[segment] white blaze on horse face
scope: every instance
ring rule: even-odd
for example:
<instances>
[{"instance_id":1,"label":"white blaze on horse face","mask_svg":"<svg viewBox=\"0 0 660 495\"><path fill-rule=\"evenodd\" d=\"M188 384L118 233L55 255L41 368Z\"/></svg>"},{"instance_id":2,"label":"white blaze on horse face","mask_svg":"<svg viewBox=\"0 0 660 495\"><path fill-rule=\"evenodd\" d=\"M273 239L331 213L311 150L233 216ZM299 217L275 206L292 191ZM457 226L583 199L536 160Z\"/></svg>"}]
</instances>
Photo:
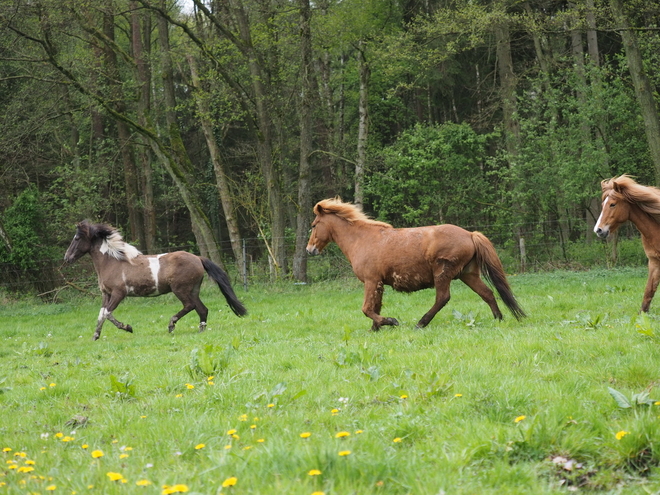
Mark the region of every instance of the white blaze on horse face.
<instances>
[{"instance_id":1,"label":"white blaze on horse face","mask_svg":"<svg viewBox=\"0 0 660 495\"><path fill-rule=\"evenodd\" d=\"M159 258L164 255L160 255L154 258L149 258L149 267L151 271L152 277L154 281L154 291L158 293L158 275L160 268L160 263Z\"/></svg>"},{"instance_id":2,"label":"white blaze on horse face","mask_svg":"<svg viewBox=\"0 0 660 495\"><path fill-rule=\"evenodd\" d=\"M600 236L606 236L609 232L609 226L601 226L601 223L605 209L610 199L608 195L603 202L601 209L601 212L594 228L595 233Z\"/></svg>"}]
</instances>

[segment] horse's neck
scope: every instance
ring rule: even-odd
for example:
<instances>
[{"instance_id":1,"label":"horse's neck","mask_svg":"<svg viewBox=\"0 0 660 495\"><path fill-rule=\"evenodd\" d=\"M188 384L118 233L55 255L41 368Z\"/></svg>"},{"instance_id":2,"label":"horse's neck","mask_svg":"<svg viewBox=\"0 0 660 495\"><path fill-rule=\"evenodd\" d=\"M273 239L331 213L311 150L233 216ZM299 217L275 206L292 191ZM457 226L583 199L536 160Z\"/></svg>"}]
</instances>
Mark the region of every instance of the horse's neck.
<instances>
[{"instance_id":1,"label":"horse's neck","mask_svg":"<svg viewBox=\"0 0 660 495\"><path fill-rule=\"evenodd\" d=\"M100 243L95 243L90 251L90 255L92 259L93 264L97 273L100 277L102 271L113 265L117 265L125 263L107 254L102 253L100 249L102 244Z\"/></svg>"},{"instance_id":2,"label":"horse's neck","mask_svg":"<svg viewBox=\"0 0 660 495\"><path fill-rule=\"evenodd\" d=\"M356 251L360 249L357 241L361 238L368 234L368 231L375 227L365 223L355 224L357 223L351 224L344 220L336 217L336 223L333 228L333 239L343 253L351 263L355 255Z\"/></svg>"},{"instance_id":3,"label":"horse's neck","mask_svg":"<svg viewBox=\"0 0 660 495\"><path fill-rule=\"evenodd\" d=\"M642 210L636 205L631 205L629 219L635 225L642 235L648 238L656 238L660 239L660 224L650 215Z\"/></svg>"}]
</instances>

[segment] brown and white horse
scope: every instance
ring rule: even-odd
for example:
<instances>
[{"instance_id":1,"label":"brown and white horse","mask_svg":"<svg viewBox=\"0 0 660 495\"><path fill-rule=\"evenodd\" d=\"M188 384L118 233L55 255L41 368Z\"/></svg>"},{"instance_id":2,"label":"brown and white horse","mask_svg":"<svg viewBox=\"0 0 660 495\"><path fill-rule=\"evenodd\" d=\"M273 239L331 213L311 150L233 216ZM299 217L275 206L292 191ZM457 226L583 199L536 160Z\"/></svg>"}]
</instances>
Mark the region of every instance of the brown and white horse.
<instances>
[{"instance_id":1,"label":"brown and white horse","mask_svg":"<svg viewBox=\"0 0 660 495\"><path fill-rule=\"evenodd\" d=\"M641 312L648 312L653 298L660 281L660 189L654 187L640 185L628 175L622 175L601 182L602 194L602 210L593 231L601 238L605 239L623 223L629 220L634 224L641 234L642 244L648 259L648 278L641 308Z\"/></svg>"},{"instance_id":2,"label":"brown and white horse","mask_svg":"<svg viewBox=\"0 0 660 495\"><path fill-rule=\"evenodd\" d=\"M236 315L243 316L248 312L234 293L228 276L220 267L208 259L183 251L154 255L143 255L133 246L125 242L119 232L114 228L106 224L94 224L84 220L77 225L76 233L63 259L70 264L89 252L98 277L99 285L103 298L93 340L98 340L105 319L111 321L116 327L132 333L132 326L117 321L112 313L126 296L156 296L171 292L183 303L184 308L171 318L168 328L172 333L178 320L194 309L200 317L199 332L205 331L208 310L199 297L200 289L205 271L217 283L229 306Z\"/></svg>"},{"instance_id":3,"label":"brown and white horse","mask_svg":"<svg viewBox=\"0 0 660 495\"><path fill-rule=\"evenodd\" d=\"M386 223L371 220L355 205L336 199L326 199L316 204L313 210L316 216L313 222L307 252L312 255L318 254L333 240L348 259L356 275L364 284L364 300L362 312L373 321L372 330L377 331L384 325L399 325L395 318L387 318L380 315L384 285L389 285L398 291L409 292L436 287L436 299L431 309L418 321L417 328L425 327L450 299L450 282L458 277L482 298L489 306L495 318L501 320L502 316L492 290L481 280L480 273L493 284L506 305L518 320L526 315L517 302L509 286L501 263L491 242L480 232L469 232L455 225L444 225L397 229Z\"/></svg>"}]
</instances>

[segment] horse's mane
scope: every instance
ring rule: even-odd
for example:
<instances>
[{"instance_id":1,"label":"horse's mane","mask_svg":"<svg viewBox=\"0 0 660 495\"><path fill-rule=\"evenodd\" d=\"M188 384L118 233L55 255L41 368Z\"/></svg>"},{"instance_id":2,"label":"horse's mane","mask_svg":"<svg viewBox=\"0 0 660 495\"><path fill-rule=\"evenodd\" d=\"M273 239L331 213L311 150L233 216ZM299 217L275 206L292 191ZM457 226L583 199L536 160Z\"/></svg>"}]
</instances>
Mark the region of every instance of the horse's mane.
<instances>
[{"instance_id":1,"label":"horse's mane","mask_svg":"<svg viewBox=\"0 0 660 495\"><path fill-rule=\"evenodd\" d=\"M353 204L343 202L339 197L322 200L318 202L314 207L313 211L315 215L330 214L334 214L346 220L351 224L358 221L364 222L372 225L376 225L381 227L392 228L390 224L371 219L357 206Z\"/></svg>"},{"instance_id":2,"label":"horse's mane","mask_svg":"<svg viewBox=\"0 0 660 495\"><path fill-rule=\"evenodd\" d=\"M135 247L124 241L122 236L117 229L110 225L101 223L93 224L85 220L79 223L77 227L79 234L83 235L91 240L99 237L103 241L99 251L103 254L106 254L120 261L127 261L129 262L142 253Z\"/></svg>"},{"instance_id":3,"label":"horse's mane","mask_svg":"<svg viewBox=\"0 0 660 495\"><path fill-rule=\"evenodd\" d=\"M639 184L629 176L625 174L601 182L601 187L604 195L607 194L619 196L628 202L636 205L645 212L651 216L660 223L660 189L652 186L645 186Z\"/></svg>"}]
</instances>

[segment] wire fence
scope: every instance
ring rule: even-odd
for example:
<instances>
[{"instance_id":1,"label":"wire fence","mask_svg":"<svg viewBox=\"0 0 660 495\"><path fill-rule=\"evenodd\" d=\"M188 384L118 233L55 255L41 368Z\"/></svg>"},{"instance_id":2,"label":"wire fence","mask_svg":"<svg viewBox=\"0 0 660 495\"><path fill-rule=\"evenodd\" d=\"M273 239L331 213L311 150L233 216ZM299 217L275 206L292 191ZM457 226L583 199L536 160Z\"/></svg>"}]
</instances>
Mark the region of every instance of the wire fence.
<instances>
[{"instance_id":1,"label":"wire fence","mask_svg":"<svg viewBox=\"0 0 660 495\"><path fill-rule=\"evenodd\" d=\"M628 266L639 266L647 263L637 230L627 225L621 229L616 243L601 241L586 234L576 240L563 239L556 232L558 228L557 222L541 223L470 226L467 230L479 230L492 240L508 273L565 269L581 270L595 267ZM70 265L63 262L64 246L60 257L34 260L30 268L22 269L7 263L0 263L0 289L13 294L34 294L49 300L56 300L65 289L93 296L98 296L96 276L90 257L84 257ZM259 237L243 238L242 246L245 257L245 266L237 266L232 253L231 244L228 240L219 243L225 267L235 287L241 286L248 291L251 285L279 283L286 281L301 283L293 279L290 269L276 270L268 252L264 239ZM350 264L334 243L327 247L322 255L307 258L307 283L353 276ZM287 266L291 265L296 245L294 236L284 238ZM200 247L188 244L180 246L171 246L162 252L182 250L194 252ZM501 236L502 228L515 232L528 232L526 236ZM543 235L544 231L555 234ZM268 243L272 244L273 239L268 239Z\"/></svg>"}]
</instances>

